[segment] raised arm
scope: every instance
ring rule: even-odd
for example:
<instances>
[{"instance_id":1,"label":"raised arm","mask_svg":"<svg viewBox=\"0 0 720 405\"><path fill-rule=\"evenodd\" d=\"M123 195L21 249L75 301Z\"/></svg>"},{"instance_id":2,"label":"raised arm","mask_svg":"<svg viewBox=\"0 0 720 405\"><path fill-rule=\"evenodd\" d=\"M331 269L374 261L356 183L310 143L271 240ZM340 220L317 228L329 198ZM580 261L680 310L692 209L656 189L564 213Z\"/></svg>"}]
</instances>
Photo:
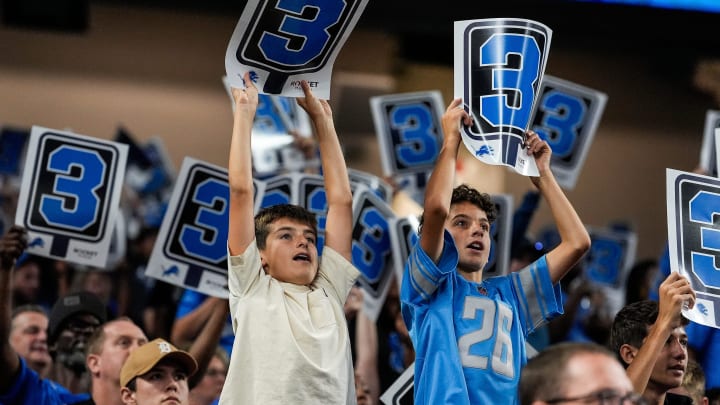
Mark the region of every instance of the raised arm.
<instances>
[{"instance_id":1,"label":"raised arm","mask_svg":"<svg viewBox=\"0 0 720 405\"><path fill-rule=\"evenodd\" d=\"M548 144L539 137L534 131L530 130L527 134L526 145L529 154L534 155L539 171L539 177L530 178L549 205L561 240L558 246L547 254L547 262L550 275L553 283L557 283L580 259L590 247L590 238L584 225L573 207L559 186L550 168L551 149Z\"/></svg>"},{"instance_id":2,"label":"raised arm","mask_svg":"<svg viewBox=\"0 0 720 405\"><path fill-rule=\"evenodd\" d=\"M420 239L420 247L435 261L439 260L443 247L443 238L446 219L449 213L455 176L457 156L461 142L460 125L461 119L467 126L472 123L470 116L461 106L461 98L451 101L442 118L442 126L444 135L443 144L434 168L427 185L424 202L423 223Z\"/></svg>"},{"instance_id":3,"label":"raised arm","mask_svg":"<svg viewBox=\"0 0 720 405\"><path fill-rule=\"evenodd\" d=\"M244 81L247 88L243 89L232 88L232 93L235 104L234 119L228 165L228 177L230 193L230 201L228 239L228 247L231 255L242 254L254 238L254 223L253 198L254 194L251 157L251 133L258 101L258 92L250 78L249 72L245 74Z\"/></svg>"},{"instance_id":4,"label":"raised arm","mask_svg":"<svg viewBox=\"0 0 720 405\"><path fill-rule=\"evenodd\" d=\"M199 384L203 377L219 343L229 312L229 305L228 300L214 297L209 297L204 301L210 305L210 311L209 316L202 329L193 342L188 351L197 360L198 366L198 372L187 381L190 389Z\"/></svg>"},{"instance_id":5,"label":"raised arm","mask_svg":"<svg viewBox=\"0 0 720 405\"><path fill-rule=\"evenodd\" d=\"M0 352L0 394L7 393L20 366L18 354L11 347L9 341L11 315L12 297L11 289L12 279L12 273L16 260L27 247L26 232L22 227L15 225L9 229L7 233L0 238Z\"/></svg>"},{"instance_id":6,"label":"raised arm","mask_svg":"<svg viewBox=\"0 0 720 405\"><path fill-rule=\"evenodd\" d=\"M690 285L689 281L678 273L672 272L659 287L659 297L658 314L655 322L650 328L642 345L632 357L629 353L630 349L624 344L620 349L622 358L630 364L626 370L627 374L633 385L635 391L639 393L644 392L650 379L653 369L664 346L670 337L674 329L682 325L681 308L686 301L691 309L695 301L695 294Z\"/></svg>"},{"instance_id":7,"label":"raised arm","mask_svg":"<svg viewBox=\"0 0 720 405\"><path fill-rule=\"evenodd\" d=\"M325 244L349 260L351 259L352 223L352 196L347 169L335 128L331 108L327 101L315 97L306 81L301 81L305 97L297 99L298 104L307 112L312 121L320 152L328 210L326 218L325 237Z\"/></svg>"}]
</instances>

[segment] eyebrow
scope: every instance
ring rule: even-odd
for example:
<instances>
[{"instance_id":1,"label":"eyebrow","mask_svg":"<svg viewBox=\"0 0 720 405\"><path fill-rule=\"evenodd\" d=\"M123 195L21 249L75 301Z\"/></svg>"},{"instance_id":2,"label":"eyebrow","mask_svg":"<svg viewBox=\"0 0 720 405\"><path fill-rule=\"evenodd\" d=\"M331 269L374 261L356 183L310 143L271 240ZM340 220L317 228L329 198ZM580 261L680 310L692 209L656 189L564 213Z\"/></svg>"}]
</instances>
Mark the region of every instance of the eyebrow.
<instances>
[{"instance_id":1,"label":"eyebrow","mask_svg":"<svg viewBox=\"0 0 720 405\"><path fill-rule=\"evenodd\" d=\"M288 226L283 226L273 231L273 233L277 233L285 231L295 231L299 228ZM316 232L311 229L302 229L302 233L305 234L309 234L316 235Z\"/></svg>"},{"instance_id":2,"label":"eyebrow","mask_svg":"<svg viewBox=\"0 0 720 405\"><path fill-rule=\"evenodd\" d=\"M457 219L461 218L463 219L467 219L474 220L472 219L474 218L469 215L463 213L459 213L452 217L452 219ZM489 223L490 222L486 217L482 217L477 220L480 222L485 222Z\"/></svg>"}]
</instances>

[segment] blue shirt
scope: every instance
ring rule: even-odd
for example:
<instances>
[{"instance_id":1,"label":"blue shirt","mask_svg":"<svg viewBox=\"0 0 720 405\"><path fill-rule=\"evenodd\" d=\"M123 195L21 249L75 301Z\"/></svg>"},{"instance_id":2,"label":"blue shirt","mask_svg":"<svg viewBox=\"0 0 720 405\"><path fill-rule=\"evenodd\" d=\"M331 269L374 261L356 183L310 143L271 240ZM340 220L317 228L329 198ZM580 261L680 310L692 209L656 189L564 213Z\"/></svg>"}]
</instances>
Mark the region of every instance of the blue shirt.
<instances>
[{"instance_id":1,"label":"blue shirt","mask_svg":"<svg viewBox=\"0 0 720 405\"><path fill-rule=\"evenodd\" d=\"M178 304L175 319L179 319L187 315L202 304L208 296L204 294L188 289L184 291ZM226 323L221 334L220 342L219 343L225 350L229 357L231 353L234 340L234 335L232 327L232 320L230 316L228 316Z\"/></svg>"},{"instance_id":2,"label":"blue shirt","mask_svg":"<svg viewBox=\"0 0 720 405\"><path fill-rule=\"evenodd\" d=\"M442 254L437 265L416 243L406 265L400 295L403 315L416 351L414 383L414 401L419 404L518 404L517 389L521 368L527 361L525 343L527 334L553 317L563 313L560 287L552 285L544 256L521 271L504 276L490 278L480 283L469 282L457 272L458 253L450 234L446 230Z\"/></svg>"},{"instance_id":3,"label":"blue shirt","mask_svg":"<svg viewBox=\"0 0 720 405\"><path fill-rule=\"evenodd\" d=\"M33 370L28 368L24 360L20 357L20 369L9 391L4 393L0 393L0 405L27 405L32 404L55 405L69 405L90 399L90 394L72 394L65 388L56 383L49 380L40 378L38 374Z\"/></svg>"}]
</instances>

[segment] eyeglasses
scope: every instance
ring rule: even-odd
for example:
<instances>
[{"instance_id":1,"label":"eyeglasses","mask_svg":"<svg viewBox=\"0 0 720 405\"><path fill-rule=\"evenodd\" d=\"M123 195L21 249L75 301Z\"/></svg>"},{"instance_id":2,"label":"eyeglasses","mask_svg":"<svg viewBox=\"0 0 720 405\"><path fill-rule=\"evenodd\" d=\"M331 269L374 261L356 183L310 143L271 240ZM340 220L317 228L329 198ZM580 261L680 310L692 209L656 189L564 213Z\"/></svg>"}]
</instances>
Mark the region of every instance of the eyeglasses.
<instances>
[{"instance_id":1,"label":"eyeglasses","mask_svg":"<svg viewBox=\"0 0 720 405\"><path fill-rule=\"evenodd\" d=\"M576 401L589 404L592 403L596 403L604 405L648 405L647 401L639 394L633 393L632 392L624 394L610 390L602 390L587 395L568 398L555 398L543 401L549 404L556 404Z\"/></svg>"}]
</instances>

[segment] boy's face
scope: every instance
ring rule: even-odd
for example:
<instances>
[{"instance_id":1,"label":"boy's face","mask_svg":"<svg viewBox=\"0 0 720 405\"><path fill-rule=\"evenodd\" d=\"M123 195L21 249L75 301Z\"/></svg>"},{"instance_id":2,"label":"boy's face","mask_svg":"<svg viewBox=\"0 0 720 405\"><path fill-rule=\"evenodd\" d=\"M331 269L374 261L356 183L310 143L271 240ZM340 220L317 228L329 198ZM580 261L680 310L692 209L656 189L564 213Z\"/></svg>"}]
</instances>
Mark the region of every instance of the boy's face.
<instances>
[{"instance_id":1,"label":"boy's face","mask_svg":"<svg viewBox=\"0 0 720 405\"><path fill-rule=\"evenodd\" d=\"M316 243L317 236L314 230L308 225L290 218L279 218L270 224L265 247L261 252L261 260L263 267L267 274L280 281L301 285L309 285L314 279L318 270L318 255Z\"/></svg>"},{"instance_id":2,"label":"boy's face","mask_svg":"<svg viewBox=\"0 0 720 405\"><path fill-rule=\"evenodd\" d=\"M490 232L490 224L486 212L470 202L464 201L452 205L450 208L450 214L446 221L445 227L452 235L459 254L459 258L458 269L469 273L481 271L487 263L489 256L491 243Z\"/></svg>"},{"instance_id":3,"label":"boy's face","mask_svg":"<svg viewBox=\"0 0 720 405\"><path fill-rule=\"evenodd\" d=\"M165 362L161 361L148 372L136 378L136 392L129 391L127 387L122 389L122 399L125 404L132 405L187 405L189 402L188 376L186 371L179 366L171 362Z\"/></svg>"},{"instance_id":4,"label":"boy's face","mask_svg":"<svg viewBox=\"0 0 720 405\"><path fill-rule=\"evenodd\" d=\"M666 390L672 388L681 386L688 360L687 346L688 338L683 326L677 325L673 330L662 349L653 368L650 378L650 382L661 387Z\"/></svg>"}]
</instances>

